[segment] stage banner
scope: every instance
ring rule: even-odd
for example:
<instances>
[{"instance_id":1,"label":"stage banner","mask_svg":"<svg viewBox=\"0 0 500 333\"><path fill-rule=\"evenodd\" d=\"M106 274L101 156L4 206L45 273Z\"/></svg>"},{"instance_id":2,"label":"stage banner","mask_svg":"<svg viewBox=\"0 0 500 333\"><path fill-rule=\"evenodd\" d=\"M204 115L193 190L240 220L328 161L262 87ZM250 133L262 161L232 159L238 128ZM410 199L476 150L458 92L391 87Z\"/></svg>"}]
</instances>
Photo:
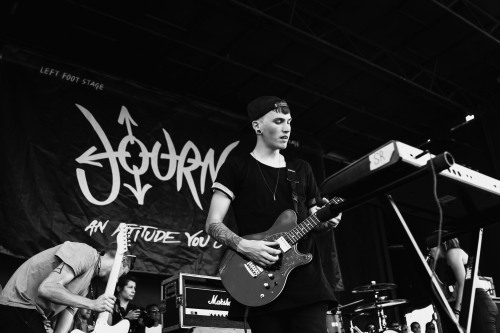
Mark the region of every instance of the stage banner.
<instances>
[{"instance_id":1,"label":"stage banner","mask_svg":"<svg viewBox=\"0 0 500 333\"><path fill-rule=\"evenodd\" d=\"M238 130L210 108L178 96L155 92L127 82L40 56L12 47L5 47L2 53L0 80L1 125L0 214L0 250L5 253L26 258L40 251L69 240L87 243L99 249L114 240L119 223L126 222L131 230L131 254L138 256L135 271L171 275L180 271L201 274L215 275L223 248L203 231L211 197L211 186L219 169L230 153L235 153L241 147Z\"/></svg>"}]
</instances>

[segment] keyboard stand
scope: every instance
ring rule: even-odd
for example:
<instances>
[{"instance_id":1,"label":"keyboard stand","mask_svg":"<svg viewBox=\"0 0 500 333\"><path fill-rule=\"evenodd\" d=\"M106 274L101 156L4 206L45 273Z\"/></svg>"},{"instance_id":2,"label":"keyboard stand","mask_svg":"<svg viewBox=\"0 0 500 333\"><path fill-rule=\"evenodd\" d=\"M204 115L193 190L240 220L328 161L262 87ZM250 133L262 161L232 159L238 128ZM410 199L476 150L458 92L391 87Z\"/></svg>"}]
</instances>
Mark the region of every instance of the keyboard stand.
<instances>
[{"instance_id":1,"label":"keyboard stand","mask_svg":"<svg viewBox=\"0 0 500 333\"><path fill-rule=\"evenodd\" d=\"M437 310L440 321L442 332L459 333L469 333L470 329L464 331L463 327L471 326L468 324L463 325L462 319L459 323L456 318L441 289L440 285L431 269L427 263L419 247L402 215L392 197L387 194L386 197L391 207L398 219L405 232L406 240L410 245L408 250L412 256L417 272L417 276L423 280L429 281L429 288L431 288L430 296L434 305ZM463 295L469 294L469 298L473 301L474 297L467 289L465 284ZM463 297L462 304L462 309L465 310L465 300ZM470 323L468 316L464 320ZM466 316L461 314L461 318Z\"/></svg>"},{"instance_id":2,"label":"keyboard stand","mask_svg":"<svg viewBox=\"0 0 500 333\"><path fill-rule=\"evenodd\" d=\"M443 241L449 239L453 238L462 233L469 232L474 229L479 229L478 233L474 233L470 243L469 256L469 262L467 266L467 275L464 287L462 302L462 306L459 320L457 320L443 293L434 273L426 262L422 253L399 209L389 193L393 190L421 177L428 176L434 172L436 174L449 167L448 161L450 157L443 154L430 159L426 166L419 167L416 171L376 189L373 189L357 197L348 200L337 205L329 206L333 217L342 211L356 207L377 196L384 195L392 209L396 215L404 231L410 252L419 278L423 281L429 281L429 289L432 301L436 309L443 332L458 333L471 333L470 329L475 292L475 284L478 268L483 230L480 226L492 224L492 222L486 220L480 223L476 223L473 227L467 227L460 231L448 233L443 237ZM477 215L483 215L479 211Z\"/></svg>"}]
</instances>

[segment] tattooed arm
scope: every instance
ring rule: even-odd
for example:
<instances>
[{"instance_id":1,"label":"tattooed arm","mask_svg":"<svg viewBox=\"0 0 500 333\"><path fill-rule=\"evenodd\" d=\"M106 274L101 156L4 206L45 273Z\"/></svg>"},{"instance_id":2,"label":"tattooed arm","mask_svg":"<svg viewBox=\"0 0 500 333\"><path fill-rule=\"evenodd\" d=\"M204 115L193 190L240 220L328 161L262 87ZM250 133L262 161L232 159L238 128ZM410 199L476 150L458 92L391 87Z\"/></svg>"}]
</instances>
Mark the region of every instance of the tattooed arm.
<instances>
[{"instance_id":1,"label":"tattooed arm","mask_svg":"<svg viewBox=\"0 0 500 333\"><path fill-rule=\"evenodd\" d=\"M216 190L213 195L206 223L206 230L208 234L221 243L244 255L256 263L262 266L266 266L272 264L278 259L278 255L281 251L271 247L279 244L276 242L272 242L256 240L248 240L237 235L233 232L222 222L229 208L231 202L230 198L220 191Z\"/></svg>"},{"instance_id":2,"label":"tattooed arm","mask_svg":"<svg viewBox=\"0 0 500 333\"><path fill-rule=\"evenodd\" d=\"M62 262L59 266L54 269L49 275L40 285L38 289L38 295L42 298L46 299L53 303L65 305L69 307L84 308L99 312L107 311L112 312L115 299L114 295L101 295L98 299L94 300L72 293L66 287L71 281L75 279L75 273L71 267Z\"/></svg>"},{"instance_id":3,"label":"tattooed arm","mask_svg":"<svg viewBox=\"0 0 500 333\"><path fill-rule=\"evenodd\" d=\"M237 235L233 232L225 225L221 222L216 222L214 221L208 225L207 233L219 242L230 247L235 250L237 250L239 242L243 239Z\"/></svg>"}]
</instances>

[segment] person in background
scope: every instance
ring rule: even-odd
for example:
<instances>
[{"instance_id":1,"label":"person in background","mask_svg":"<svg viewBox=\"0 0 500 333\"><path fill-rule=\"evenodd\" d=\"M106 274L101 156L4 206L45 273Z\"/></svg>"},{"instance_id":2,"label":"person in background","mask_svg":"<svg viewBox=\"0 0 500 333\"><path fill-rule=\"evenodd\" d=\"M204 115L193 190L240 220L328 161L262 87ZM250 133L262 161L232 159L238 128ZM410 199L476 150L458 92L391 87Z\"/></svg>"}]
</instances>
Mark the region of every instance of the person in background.
<instances>
[{"instance_id":1,"label":"person in background","mask_svg":"<svg viewBox=\"0 0 500 333\"><path fill-rule=\"evenodd\" d=\"M74 322L73 329L77 329L85 333L93 332L94 328L94 324L91 318L92 316L92 312L88 309L79 308L74 318Z\"/></svg>"},{"instance_id":2,"label":"person in background","mask_svg":"<svg viewBox=\"0 0 500 333\"><path fill-rule=\"evenodd\" d=\"M136 282L135 278L129 275L123 275L118 280L115 291L116 301L113 308L112 316L109 316L108 321L108 325L113 325L125 319L130 321L129 333L136 333L139 326L143 326L138 322L141 315L141 309L129 301L132 301L136 292Z\"/></svg>"},{"instance_id":3,"label":"person in background","mask_svg":"<svg viewBox=\"0 0 500 333\"><path fill-rule=\"evenodd\" d=\"M44 324L45 332L48 333L52 333L54 332L52 323L50 322L52 321L46 320L45 320L43 324Z\"/></svg>"},{"instance_id":4,"label":"person in background","mask_svg":"<svg viewBox=\"0 0 500 333\"><path fill-rule=\"evenodd\" d=\"M367 324L366 328L366 332L369 333L376 333L377 329L376 330L376 325L372 323L368 324Z\"/></svg>"},{"instance_id":5,"label":"person in background","mask_svg":"<svg viewBox=\"0 0 500 333\"><path fill-rule=\"evenodd\" d=\"M453 294L449 296L449 302L458 320L461 311L463 292L466 274L466 266L468 262L469 256L464 250L460 248L460 243L458 239L454 238L438 244L439 234L435 231L426 239L431 260L429 264L432 269L435 265L435 271L440 281L444 283L443 289L448 290L448 286L454 286ZM475 297L471 327L471 332L476 333L497 333L496 323L499 313L497 307L485 289L477 287L475 291Z\"/></svg>"},{"instance_id":6,"label":"person in background","mask_svg":"<svg viewBox=\"0 0 500 333\"><path fill-rule=\"evenodd\" d=\"M417 322L412 322L410 326L411 332L416 333L421 333L421 327L419 323Z\"/></svg>"},{"instance_id":7,"label":"person in background","mask_svg":"<svg viewBox=\"0 0 500 333\"><path fill-rule=\"evenodd\" d=\"M431 322L426 323L425 329L425 333L434 333L436 330L434 322L431 321Z\"/></svg>"},{"instance_id":8,"label":"person in background","mask_svg":"<svg viewBox=\"0 0 500 333\"><path fill-rule=\"evenodd\" d=\"M389 326L388 328L395 331L400 332L401 332L401 325L397 322L392 322Z\"/></svg>"},{"instance_id":9,"label":"person in background","mask_svg":"<svg viewBox=\"0 0 500 333\"><path fill-rule=\"evenodd\" d=\"M65 242L35 255L22 264L16 271L5 286L0 296L0 320L3 332L28 333L46 333L44 321L56 322L54 330L55 333L66 333L70 328L77 308L86 308L98 312L108 311L112 313L115 296L103 294L96 299L90 299L86 297L93 277L97 277L107 280L114 262L116 251L116 243L110 243L104 251L100 252L86 244L73 242ZM130 268L130 262L124 257L119 274L127 273Z\"/></svg>"},{"instance_id":10,"label":"person in background","mask_svg":"<svg viewBox=\"0 0 500 333\"><path fill-rule=\"evenodd\" d=\"M146 310L147 316L144 320L144 328L141 333L161 333L162 331L162 326L160 322L161 320L161 312L159 308L156 304L151 304L146 307Z\"/></svg>"}]
</instances>

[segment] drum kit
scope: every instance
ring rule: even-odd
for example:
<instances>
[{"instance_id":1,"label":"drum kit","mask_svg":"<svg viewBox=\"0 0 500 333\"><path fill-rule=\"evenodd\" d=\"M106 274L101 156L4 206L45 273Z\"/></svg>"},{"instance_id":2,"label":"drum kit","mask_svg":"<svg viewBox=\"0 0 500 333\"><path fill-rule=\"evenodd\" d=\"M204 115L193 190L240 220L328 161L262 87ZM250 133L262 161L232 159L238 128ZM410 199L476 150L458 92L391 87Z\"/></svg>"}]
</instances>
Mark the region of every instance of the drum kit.
<instances>
[{"instance_id":1,"label":"drum kit","mask_svg":"<svg viewBox=\"0 0 500 333\"><path fill-rule=\"evenodd\" d=\"M344 319L347 319L349 323L349 330L344 332L357 333L362 331L353 324L353 319L359 316L368 315L368 311L376 311L378 319L378 332L383 332L387 333L394 332L398 332L388 328L386 320L387 317L384 312L385 308L396 306L407 303L409 301L405 299L387 299L387 296L381 296L380 292L397 288L396 284L390 283L377 283L374 281L367 285L363 285L355 288L351 291L356 294L360 293L370 293L374 296L371 301L367 303L362 303L366 300L362 299L348 304L338 306L337 311L338 316L342 322L342 327L346 327L343 325Z\"/></svg>"}]
</instances>

